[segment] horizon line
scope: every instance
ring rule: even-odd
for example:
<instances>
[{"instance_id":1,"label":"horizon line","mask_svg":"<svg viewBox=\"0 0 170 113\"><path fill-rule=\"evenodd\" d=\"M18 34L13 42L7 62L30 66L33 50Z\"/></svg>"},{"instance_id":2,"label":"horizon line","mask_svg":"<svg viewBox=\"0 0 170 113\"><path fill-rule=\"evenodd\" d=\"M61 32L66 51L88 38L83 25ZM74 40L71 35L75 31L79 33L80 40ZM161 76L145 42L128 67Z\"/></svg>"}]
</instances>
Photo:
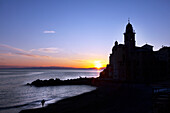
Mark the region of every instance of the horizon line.
<instances>
[{"instance_id":1,"label":"horizon line","mask_svg":"<svg viewBox=\"0 0 170 113\"><path fill-rule=\"evenodd\" d=\"M104 67L100 67L102 68L98 69L95 67L83 68L71 67L67 67L53 66L40 66L38 67L39 66L35 67L19 66L0 66L0 69L93 69L98 70L106 68Z\"/></svg>"}]
</instances>

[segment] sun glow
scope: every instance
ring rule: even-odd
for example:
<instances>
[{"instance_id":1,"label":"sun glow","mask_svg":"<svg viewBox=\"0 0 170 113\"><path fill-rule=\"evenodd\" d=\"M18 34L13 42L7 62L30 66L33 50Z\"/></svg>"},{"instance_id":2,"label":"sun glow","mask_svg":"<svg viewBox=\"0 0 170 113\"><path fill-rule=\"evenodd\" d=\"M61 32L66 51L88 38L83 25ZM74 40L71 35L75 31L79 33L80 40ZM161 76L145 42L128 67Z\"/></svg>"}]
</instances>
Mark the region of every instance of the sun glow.
<instances>
[{"instance_id":1,"label":"sun glow","mask_svg":"<svg viewBox=\"0 0 170 113\"><path fill-rule=\"evenodd\" d=\"M95 68L100 69L102 66L101 62L99 61L94 61L95 67Z\"/></svg>"}]
</instances>

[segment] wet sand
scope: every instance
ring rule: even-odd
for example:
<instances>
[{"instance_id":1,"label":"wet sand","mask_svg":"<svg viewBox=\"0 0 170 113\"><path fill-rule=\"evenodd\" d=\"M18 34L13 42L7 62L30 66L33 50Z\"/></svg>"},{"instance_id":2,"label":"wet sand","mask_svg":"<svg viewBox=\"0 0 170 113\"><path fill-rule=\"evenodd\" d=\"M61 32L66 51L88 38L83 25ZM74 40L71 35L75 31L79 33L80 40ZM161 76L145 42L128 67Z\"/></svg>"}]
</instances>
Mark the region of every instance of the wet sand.
<instances>
[{"instance_id":1,"label":"wet sand","mask_svg":"<svg viewBox=\"0 0 170 113\"><path fill-rule=\"evenodd\" d=\"M123 85L125 86L118 84L120 85L105 87L100 87L93 91L76 96L61 100L53 104L48 105L47 107L34 109L23 110L19 113L151 113L152 111L152 90L153 89L148 86L144 85Z\"/></svg>"}]
</instances>

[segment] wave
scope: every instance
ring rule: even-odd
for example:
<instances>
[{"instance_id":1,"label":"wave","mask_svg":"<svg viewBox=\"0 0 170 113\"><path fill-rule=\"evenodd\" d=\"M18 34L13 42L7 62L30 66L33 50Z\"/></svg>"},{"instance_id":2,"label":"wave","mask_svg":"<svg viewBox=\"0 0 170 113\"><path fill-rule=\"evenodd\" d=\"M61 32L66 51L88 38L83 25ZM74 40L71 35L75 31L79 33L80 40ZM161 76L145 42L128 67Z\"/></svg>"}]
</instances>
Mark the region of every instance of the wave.
<instances>
[{"instance_id":1,"label":"wave","mask_svg":"<svg viewBox=\"0 0 170 113\"><path fill-rule=\"evenodd\" d=\"M31 72L27 74L24 75L34 75L43 74L45 72Z\"/></svg>"},{"instance_id":2,"label":"wave","mask_svg":"<svg viewBox=\"0 0 170 113\"><path fill-rule=\"evenodd\" d=\"M26 106L35 106L35 107L39 106L40 108L41 104L41 101L43 100L35 100L37 101L33 101L28 103L17 105L12 106L0 107L0 110L4 110L9 109L18 108ZM46 102L47 104L45 105L49 104L51 103L47 101L49 101L53 100L53 99L50 99L46 100ZM55 100L56 99L54 99L54 100ZM38 103L39 103L39 104L38 105Z\"/></svg>"},{"instance_id":3,"label":"wave","mask_svg":"<svg viewBox=\"0 0 170 113\"><path fill-rule=\"evenodd\" d=\"M5 107L0 107L0 110L10 109L15 108L21 107L29 105L28 103L26 104L18 105Z\"/></svg>"},{"instance_id":4,"label":"wave","mask_svg":"<svg viewBox=\"0 0 170 113\"><path fill-rule=\"evenodd\" d=\"M41 100L36 100L38 101L35 101L28 103L17 105L4 107L0 107L0 111L1 110L9 109L22 107L32 105L37 105L35 103L39 102L40 104Z\"/></svg>"}]
</instances>

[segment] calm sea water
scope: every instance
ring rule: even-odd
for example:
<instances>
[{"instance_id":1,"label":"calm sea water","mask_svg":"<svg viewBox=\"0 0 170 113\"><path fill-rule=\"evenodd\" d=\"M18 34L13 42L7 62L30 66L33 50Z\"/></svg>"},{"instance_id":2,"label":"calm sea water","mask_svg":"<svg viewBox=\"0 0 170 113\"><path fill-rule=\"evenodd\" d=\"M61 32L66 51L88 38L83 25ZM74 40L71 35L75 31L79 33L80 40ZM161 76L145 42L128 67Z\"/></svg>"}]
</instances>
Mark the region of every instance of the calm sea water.
<instances>
[{"instance_id":1,"label":"calm sea water","mask_svg":"<svg viewBox=\"0 0 170 113\"><path fill-rule=\"evenodd\" d=\"M25 85L26 83L30 83L35 80L38 79L45 80L43 79L58 78L64 80L82 77L96 77L99 75L99 71L95 70L67 70L41 69L1 69L0 72L0 113L17 113L22 110L25 109L41 107L41 100L45 98L46 102L45 105L52 103L53 103L59 100L77 95L94 90L97 88L91 86L83 85L76 85L58 86L38 87L33 87Z\"/></svg>"}]
</instances>

